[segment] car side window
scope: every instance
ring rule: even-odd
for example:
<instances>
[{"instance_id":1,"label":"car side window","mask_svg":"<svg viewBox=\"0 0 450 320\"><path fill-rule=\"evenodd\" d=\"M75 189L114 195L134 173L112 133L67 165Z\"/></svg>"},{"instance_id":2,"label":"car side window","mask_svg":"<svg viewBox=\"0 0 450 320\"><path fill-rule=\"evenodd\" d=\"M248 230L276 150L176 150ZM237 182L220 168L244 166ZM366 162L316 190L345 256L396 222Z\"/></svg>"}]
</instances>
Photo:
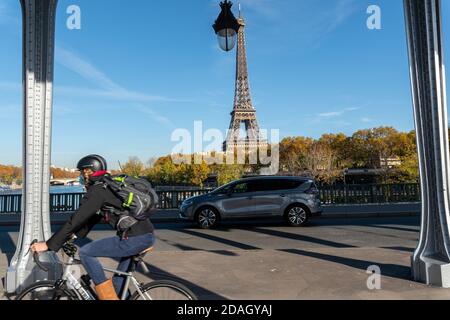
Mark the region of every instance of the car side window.
<instances>
[{"instance_id":1,"label":"car side window","mask_svg":"<svg viewBox=\"0 0 450 320\"><path fill-rule=\"evenodd\" d=\"M217 190L217 194L221 195L226 194L234 187L232 185L228 185L230 186L224 187L218 191Z\"/></svg>"},{"instance_id":2,"label":"car side window","mask_svg":"<svg viewBox=\"0 0 450 320\"><path fill-rule=\"evenodd\" d=\"M308 184L308 181L302 180L298 180L284 179L286 180L281 180L279 181L279 185L281 190L291 190L299 188L301 190L306 190L309 188L310 184Z\"/></svg>"},{"instance_id":3,"label":"car side window","mask_svg":"<svg viewBox=\"0 0 450 320\"><path fill-rule=\"evenodd\" d=\"M233 191L233 193L237 194L241 193L245 193L248 192L248 183L241 183L236 185L235 184Z\"/></svg>"},{"instance_id":4,"label":"car side window","mask_svg":"<svg viewBox=\"0 0 450 320\"><path fill-rule=\"evenodd\" d=\"M313 186L313 182L311 181L306 181L300 186L299 191L303 192L308 190Z\"/></svg>"},{"instance_id":5,"label":"car side window","mask_svg":"<svg viewBox=\"0 0 450 320\"><path fill-rule=\"evenodd\" d=\"M267 179L269 180L264 180L259 182L258 184L257 191L273 191L280 190L280 182L279 180Z\"/></svg>"}]
</instances>

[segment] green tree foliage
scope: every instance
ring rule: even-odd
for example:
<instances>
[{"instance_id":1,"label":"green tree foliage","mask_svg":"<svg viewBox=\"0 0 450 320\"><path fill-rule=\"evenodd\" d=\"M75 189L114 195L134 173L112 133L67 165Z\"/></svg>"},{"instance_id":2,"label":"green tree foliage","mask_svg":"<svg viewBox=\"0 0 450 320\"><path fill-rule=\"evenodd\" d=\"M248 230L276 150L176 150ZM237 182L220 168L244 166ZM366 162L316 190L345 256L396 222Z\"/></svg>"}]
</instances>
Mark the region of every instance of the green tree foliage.
<instances>
[{"instance_id":1,"label":"green tree foliage","mask_svg":"<svg viewBox=\"0 0 450 320\"><path fill-rule=\"evenodd\" d=\"M191 185L203 187L203 183L208 177L211 172L211 166L208 166L204 161L200 164L193 164L193 156L190 158L192 159L191 164L175 164L170 156L162 157L153 162L153 167L145 169L145 174L150 181L155 184L166 185Z\"/></svg>"},{"instance_id":2,"label":"green tree foliage","mask_svg":"<svg viewBox=\"0 0 450 320\"><path fill-rule=\"evenodd\" d=\"M324 183L332 183L343 179L343 173L345 169L357 168L372 169L383 169L383 182L416 182L419 174L417 157L416 138L414 130L408 133L400 132L391 127L381 127L356 131L350 138L343 133L335 134L325 134L317 140L303 137L289 137L282 140L280 144L280 168L283 173L311 176ZM402 165L389 167L385 164L388 159L398 159Z\"/></svg>"},{"instance_id":3,"label":"green tree foliage","mask_svg":"<svg viewBox=\"0 0 450 320\"><path fill-rule=\"evenodd\" d=\"M217 175L218 184L223 185L238 179L242 177L245 173L245 166L243 165L239 165L235 164L233 165L219 165L215 167L215 171Z\"/></svg>"},{"instance_id":4,"label":"green tree foliage","mask_svg":"<svg viewBox=\"0 0 450 320\"><path fill-rule=\"evenodd\" d=\"M138 157L130 157L128 161L123 165L122 170L123 173L133 177L139 177L143 175L145 170L144 164L142 162Z\"/></svg>"},{"instance_id":5,"label":"green tree foliage","mask_svg":"<svg viewBox=\"0 0 450 320\"><path fill-rule=\"evenodd\" d=\"M280 174L310 176L324 183L331 183L342 181L344 170L353 168L376 169L382 169L384 173L380 182L417 182L419 178L418 162L415 131L407 132L400 132L389 126L369 129L359 130L349 137L342 133L334 134L325 134L317 139L306 137L286 137L279 144L280 158ZM219 165L215 164L209 165L203 162L199 164L194 164L194 155L187 155L186 158L192 161L182 164L174 163L171 156L167 156L149 160L146 165L134 156L123 166L123 172L132 176L145 176L155 185L190 185L202 187L205 180L212 174L216 175L220 185L236 180L249 173L257 173L262 166L260 163L252 165L247 164ZM0 166L0 183L10 184L21 180L21 168L9 166ZM388 159L397 160L397 164L390 167L382 164ZM64 175L64 172L54 170L53 175ZM245 163L249 163L248 156Z\"/></svg>"}]
</instances>

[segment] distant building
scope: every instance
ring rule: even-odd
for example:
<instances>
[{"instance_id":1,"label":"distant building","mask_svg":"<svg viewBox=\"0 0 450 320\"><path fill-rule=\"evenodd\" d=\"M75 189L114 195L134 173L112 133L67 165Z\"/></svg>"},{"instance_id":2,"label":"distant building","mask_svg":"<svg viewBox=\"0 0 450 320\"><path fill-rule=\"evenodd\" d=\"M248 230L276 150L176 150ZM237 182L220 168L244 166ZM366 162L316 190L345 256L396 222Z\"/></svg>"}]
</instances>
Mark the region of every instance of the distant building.
<instances>
[{"instance_id":1,"label":"distant building","mask_svg":"<svg viewBox=\"0 0 450 320\"><path fill-rule=\"evenodd\" d=\"M379 167L381 168L390 169L397 167L399 167L402 163L400 157L392 157L384 158L380 157L379 163Z\"/></svg>"},{"instance_id":2,"label":"distant building","mask_svg":"<svg viewBox=\"0 0 450 320\"><path fill-rule=\"evenodd\" d=\"M348 169L344 170L344 180L346 184L374 184L378 182L380 176L381 176L385 173L385 169Z\"/></svg>"},{"instance_id":3,"label":"distant building","mask_svg":"<svg viewBox=\"0 0 450 320\"><path fill-rule=\"evenodd\" d=\"M398 168L402 163L400 157L392 157L384 158L380 157L377 166L379 168L362 168L348 169L344 170L344 179L346 184L372 184L379 183L381 179L386 173L388 170Z\"/></svg>"},{"instance_id":4,"label":"distant building","mask_svg":"<svg viewBox=\"0 0 450 320\"><path fill-rule=\"evenodd\" d=\"M71 178L73 179L51 179L50 184L52 186L79 186L81 185L79 180L75 179Z\"/></svg>"},{"instance_id":5,"label":"distant building","mask_svg":"<svg viewBox=\"0 0 450 320\"><path fill-rule=\"evenodd\" d=\"M54 165L49 166L53 169L57 169L61 170L65 172L74 173L75 173L79 170L73 168L59 167L58 167Z\"/></svg>"}]
</instances>

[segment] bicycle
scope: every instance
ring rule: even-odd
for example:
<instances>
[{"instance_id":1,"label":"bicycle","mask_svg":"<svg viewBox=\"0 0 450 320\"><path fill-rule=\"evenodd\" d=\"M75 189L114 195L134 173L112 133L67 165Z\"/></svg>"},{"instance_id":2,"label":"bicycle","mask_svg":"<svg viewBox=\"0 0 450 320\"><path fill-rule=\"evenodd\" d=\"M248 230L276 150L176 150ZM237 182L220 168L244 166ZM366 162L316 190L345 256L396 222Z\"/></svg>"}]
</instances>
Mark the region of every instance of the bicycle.
<instances>
[{"instance_id":1,"label":"bicycle","mask_svg":"<svg viewBox=\"0 0 450 320\"><path fill-rule=\"evenodd\" d=\"M74 257L78 250L76 246L71 243L66 243L63 247L63 251L68 257L68 263L63 263L64 269L63 274L61 278L55 281L40 281L33 284L22 291L16 300L99 300L91 284L91 278L87 275L80 276L80 282L73 274L74 266L80 266L82 262ZM104 271L126 278L122 291L119 295L120 300L197 300L196 295L184 285L175 281L169 280L158 280L145 284L139 283L133 274L140 265L146 274L149 273L143 259L147 253L151 252L154 248L151 248L133 257L128 272L122 272L118 270L103 267ZM33 258L37 266L44 271L49 271L39 260L39 254L35 252ZM134 285L135 291L133 294L129 293L130 283ZM32 245L38 241L35 239L32 243Z\"/></svg>"}]
</instances>

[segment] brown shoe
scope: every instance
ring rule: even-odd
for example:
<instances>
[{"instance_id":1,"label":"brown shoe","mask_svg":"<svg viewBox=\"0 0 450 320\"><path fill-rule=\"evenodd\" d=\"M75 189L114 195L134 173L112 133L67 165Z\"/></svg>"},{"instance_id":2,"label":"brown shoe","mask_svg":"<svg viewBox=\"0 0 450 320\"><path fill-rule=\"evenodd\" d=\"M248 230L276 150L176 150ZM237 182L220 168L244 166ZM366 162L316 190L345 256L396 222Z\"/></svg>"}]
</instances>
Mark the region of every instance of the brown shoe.
<instances>
[{"instance_id":1,"label":"brown shoe","mask_svg":"<svg viewBox=\"0 0 450 320\"><path fill-rule=\"evenodd\" d=\"M113 285L112 279L110 279L105 282L101 284L96 286L95 289L99 300L119 300L119 299Z\"/></svg>"}]
</instances>

